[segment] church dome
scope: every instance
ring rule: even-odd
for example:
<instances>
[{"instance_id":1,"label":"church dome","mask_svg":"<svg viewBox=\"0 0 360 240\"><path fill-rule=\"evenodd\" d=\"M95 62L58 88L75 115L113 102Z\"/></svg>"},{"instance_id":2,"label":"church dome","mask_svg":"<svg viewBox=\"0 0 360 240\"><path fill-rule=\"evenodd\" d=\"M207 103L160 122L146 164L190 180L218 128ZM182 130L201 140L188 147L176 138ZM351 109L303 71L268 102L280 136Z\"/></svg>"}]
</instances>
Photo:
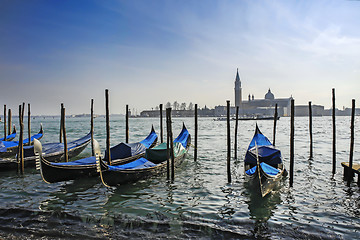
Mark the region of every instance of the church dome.
<instances>
[{"instance_id":1,"label":"church dome","mask_svg":"<svg viewBox=\"0 0 360 240\"><path fill-rule=\"evenodd\" d=\"M274 100L274 95L275 94L271 93L270 87L268 91L265 95L265 99L272 100Z\"/></svg>"}]
</instances>

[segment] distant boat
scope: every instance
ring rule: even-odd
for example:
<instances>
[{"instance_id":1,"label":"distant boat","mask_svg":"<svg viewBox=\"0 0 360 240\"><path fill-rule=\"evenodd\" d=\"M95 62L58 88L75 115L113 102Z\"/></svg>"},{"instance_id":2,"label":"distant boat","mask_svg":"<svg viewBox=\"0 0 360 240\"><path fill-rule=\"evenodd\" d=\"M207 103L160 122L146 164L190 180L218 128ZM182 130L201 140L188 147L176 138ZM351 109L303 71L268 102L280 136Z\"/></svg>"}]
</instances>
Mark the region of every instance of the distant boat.
<instances>
[{"instance_id":1,"label":"distant boat","mask_svg":"<svg viewBox=\"0 0 360 240\"><path fill-rule=\"evenodd\" d=\"M251 120L274 120L274 116L255 115L251 116L242 116L238 117L239 122L240 121ZM213 120L215 121L225 121L228 119L225 117L219 117L215 119ZM236 118L234 117L229 120L233 121L231 120L236 120ZM281 119L280 118L278 115L277 120Z\"/></svg>"},{"instance_id":2,"label":"distant boat","mask_svg":"<svg viewBox=\"0 0 360 240\"><path fill-rule=\"evenodd\" d=\"M239 120L274 120L274 116L269 116L259 115L256 115L252 116L247 116L249 117L245 116L244 117L242 116L237 119ZM281 119L280 118L278 115L277 120ZM233 120L236 120L236 118L233 118Z\"/></svg>"},{"instance_id":3,"label":"distant boat","mask_svg":"<svg viewBox=\"0 0 360 240\"><path fill-rule=\"evenodd\" d=\"M228 119L225 117L217 117L219 118L215 118L214 121L225 121ZM230 120L232 120L231 118Z\"/></svg>"}]
</instances>

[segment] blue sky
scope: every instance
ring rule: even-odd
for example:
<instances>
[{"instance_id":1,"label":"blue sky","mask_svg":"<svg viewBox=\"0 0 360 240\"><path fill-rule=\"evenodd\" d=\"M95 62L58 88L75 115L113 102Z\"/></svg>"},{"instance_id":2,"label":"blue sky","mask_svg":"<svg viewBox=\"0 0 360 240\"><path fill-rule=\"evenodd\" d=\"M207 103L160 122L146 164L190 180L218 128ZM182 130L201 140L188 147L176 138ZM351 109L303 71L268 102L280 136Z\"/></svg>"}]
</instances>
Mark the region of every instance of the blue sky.
<instances>
[{"instance_id":1,"label":"blue sky","mask_svg":"<svg viewBox=\"0 0 360 240\"><path fill-rule=\"evenodd\" d=\"M68 114L89 113L90 99L94 97L96 113L104 114L104 89L109 88L111 113L124 113L126 104L138 111L152 108L161 103L174 102L198 103L200 107L222 105L229 99L234 102L234 84L236 68L239 68L244 100L248 94L254 94L255 98L263 98L269 87L278 98L294 96L296 104L306 104L310 101L323 105L327 108L331 106L331 89L336 87L337 107L350 106L352 97L359 101L360 91L360 1L243 1L239 0L203 1L144 0L122 1L110 0L102 1L0 0L0 103L16 110L21 102L32 103L32 114L60 114L60 102L64 103Z\"/></svg>"}]
</instances>

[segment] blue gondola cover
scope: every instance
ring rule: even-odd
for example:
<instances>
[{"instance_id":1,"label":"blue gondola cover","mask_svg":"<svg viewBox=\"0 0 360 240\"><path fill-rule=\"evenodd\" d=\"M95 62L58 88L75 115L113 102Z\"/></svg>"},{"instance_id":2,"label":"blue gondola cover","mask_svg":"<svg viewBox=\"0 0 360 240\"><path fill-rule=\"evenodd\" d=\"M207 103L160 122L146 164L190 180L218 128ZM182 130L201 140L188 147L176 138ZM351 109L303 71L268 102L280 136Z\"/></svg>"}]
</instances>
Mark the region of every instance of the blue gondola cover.
<instances>
[{"instance_id":1,"label":"blue gondola cover","mask_svg":"<svg viewBox=\"0 0 360 240\"><path fill-rule=\"evenodd\" d=\"M256 130L253 138L249 146L245 156L245 163L253 166L257 164L257 160L256 147L255 145L257 145L258 151L259 163L264 162L270 165L274 165L282 163L282 158L280 150L276 149L272 144L267 137L262 134L259 129L256 125Z\"/></svg>"},{"instance_id":2,"label":"blue gondola cover","mask_svg":"<svg viewBox=\"0 0 360 240\"><path fill-rule=\"evenodd\" d=\"M187 146L188 138L190 134L189 134L188 130L184 127L181 132L178 136L174 141L174 143L178 142L182 144L185 149Z\"/></svg>"},{"instance_id":3,"label":"blue gondola cover","mask_svg":"<svg viewBox=\"0 0 360 240\"><path fill-rule=\"evenodd\" d=\"M107 170L114 171L130 169L140 169L152 167L157 165L153 163L144 158L140 158L136 160L129 163L123 165L113 166L108 166L109 169Z\"/></svg>"},{"instance_id":4,"label":"blue gondola cover","mask_svg":"<svg viewBox=\"0 0 360 240\"><path fill-rule=\"evenodd\" d=\"M276 176L280 171L280 170L269 165L263 162L261 163L260 164L260 165L264 172L269 175ZM246 171L246 174L250 175L250 176L254 174L256 171L257 166L254 167Z\"/></svg>"},{"instance_id":5,"label":"blue gondola cover","mask_svg":"<svg viewBox=\"0 0 360 240\"><path fill-rule=\"evenodd\" d=\"M75 165L73 166L82 165L91 165L96 164L96 157L94 156L86 158L85 158L73 161L67 162L61 162L57 163L53 162L52 164L54 165L63 166L68 166Z\"/></svg>"},{"instance_id":6,"label":"blue gondola cover","mask_svg":"<svg viewBox=\"0 0 360 240\"><path fill-rule=\"evenodd\" d=\"M16 134L17 133L13 133L11 134L6 136L6 139L11 139L15 138ZM4 141L4 137L2 138L0 138L0 141Z\"/></svg>"},{"instance_id":7,"label":"blue gondola cover","mask_svg":"<svg viewBox=\"0 0 360 240\"><path fill-rule=\"evenodd\" d=\"M139 143L121 143L115 146L110 149L111 159L121 159L129 157L140 154L145 152L146 148L143 144ZM105 152L105 156L107 156L107 152Z\"/></svg>"},{"instance_id":8,"label":"blue gondola cover","mask_svg":"<svg viewBox=\"0 0 360 240\"><path fill-rule=\"evenodd\" d=\"M143 140L139 142L145 146L145 148L149 148L154 142L157 138L158 137L156 133L153 131Z\"/></svg>"},{"instance_id":9,"label":"blue gondola cover","mask_svg":"<svg viewBox=\"0 0 360 240\"><path fill-rule=\"evenodd\" d=\"M259 162L264 162L268 164L273 165L282 163L282 159L280 150L276 149L272 146L261 146L258 149ZM247 152L245 156L245 163L248 163L252 165L256 165L257 163L256 151L255 147L254 147L247 151Z\"/></svg>"}]
</instances>

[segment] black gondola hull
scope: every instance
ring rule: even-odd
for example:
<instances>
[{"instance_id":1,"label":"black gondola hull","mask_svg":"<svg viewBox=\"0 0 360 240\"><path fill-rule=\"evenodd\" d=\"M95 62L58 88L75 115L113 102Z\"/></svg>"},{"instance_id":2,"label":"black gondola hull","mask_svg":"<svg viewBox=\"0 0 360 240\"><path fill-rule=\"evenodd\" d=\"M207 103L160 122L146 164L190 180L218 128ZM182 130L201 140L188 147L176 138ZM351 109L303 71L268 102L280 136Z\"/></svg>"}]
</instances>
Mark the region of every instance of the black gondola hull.
<instances>
[{"instance_id":1,"label":"black gondola hull","mask_svg":"<svg viewBox=\"0 0 360 240\"><path fill-rule=\"evenodd\" d=\"M96 166L95 169L92 165L84 166L77 166L75 169L73 166L63 167L65 166L58 167L54 165L48 164L48 163L41 160L42 161L41 165L41 174L44 181L48 183L53 183L78 179L84 177L90 177L97 176L98 174L96 170Z\"/></svg>"}]
</instances>

